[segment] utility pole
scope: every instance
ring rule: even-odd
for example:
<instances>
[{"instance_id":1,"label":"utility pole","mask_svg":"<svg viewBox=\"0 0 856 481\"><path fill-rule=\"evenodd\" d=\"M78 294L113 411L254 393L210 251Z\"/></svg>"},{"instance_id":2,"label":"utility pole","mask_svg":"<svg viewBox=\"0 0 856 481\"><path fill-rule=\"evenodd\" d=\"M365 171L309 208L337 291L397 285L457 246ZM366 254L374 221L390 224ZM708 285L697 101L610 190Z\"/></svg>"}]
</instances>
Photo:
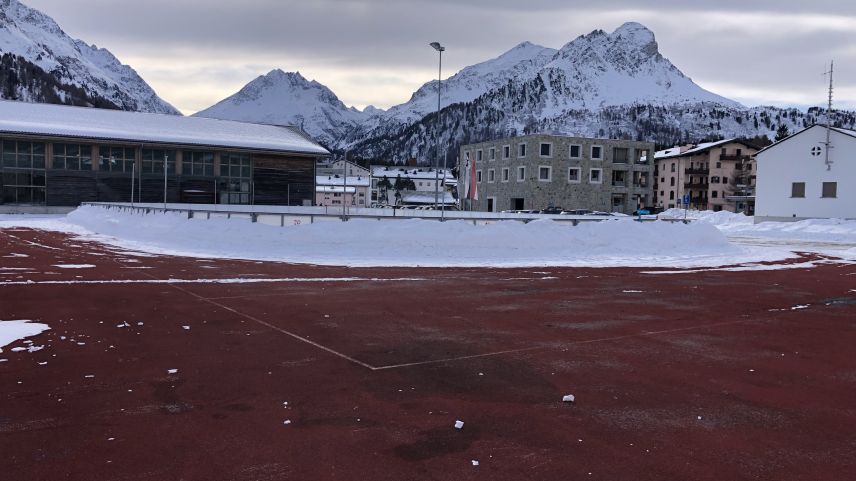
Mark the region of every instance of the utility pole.
<instances>
[{"instance_id":1,"label":"utility pole","mask_svg":"<svg viewBox=\"0 0 856 481\"><path fill-rule=\"evenodd\" d=\"M165 154L164 157L164 210L166 210L167 206L167 178L168 166L167 168L168 162L168 155Z\"/></svg>"},{"instance_id":2,"label":"utility pole","mask_svg":"<svg viewBox=\"0 0 856 481\"><path fill-rule=\"evenodd\" d=\"M833 96L833 73L834 61L831 61L829 71L825 73L828 74L829 78L828 105L826 116L826 140L824 144L825 148L825 163L828 171L831 170L832 161L830 160L831 138L831 120Z\"/></svg>"},{"instance_id":3,"label":"utility pole","mask_svg":"<svg viewBox=\"0 0 856 481\"><path fill-rule=\"evenodd\" d=\"M442 126L440 121L441 99L442 73L442 54L445 49L439 42L433 42L429 45L436 50L439 54L438 79L438 96L436 120L437 129L436 136L436 156L434 164L435 166L435 209L438 208L439 186L439 168L440 146L440 130Z\"/></svg>"},{"instance_id":4,"label":"utility pole","mask_svg":"<svg viewBox=\"0 0 856 481\"><path fill-rule=\"evenodd\" d=\"M348 151L346 151L344 156L343 165L343 186L342 203L342 219L343 221L347 220L346 213L346 209L347 201L346 203L347 191L347 174L348 166L347 168L348 156Z\"/></svg>"}]
</instances>

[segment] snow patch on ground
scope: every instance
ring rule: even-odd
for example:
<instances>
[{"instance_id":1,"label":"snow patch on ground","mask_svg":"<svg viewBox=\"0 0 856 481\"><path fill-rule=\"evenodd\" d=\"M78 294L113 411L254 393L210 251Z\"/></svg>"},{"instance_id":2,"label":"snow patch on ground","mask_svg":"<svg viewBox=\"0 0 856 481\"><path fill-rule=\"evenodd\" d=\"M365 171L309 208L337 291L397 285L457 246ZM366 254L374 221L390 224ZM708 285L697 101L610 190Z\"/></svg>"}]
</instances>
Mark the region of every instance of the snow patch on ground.
<instances>
[{"instance_id":1,"label":"snow patch on ground","mask_svg":"<svg viewBox=\"0 0 856 481\"><path fill-rule=\"evenodd\" d=\"M703 223L636 222L629 218L571 225L542 220L524 223L510 221L478 226L466 221L403 220L389 221L353 219L347 222L321 222L283 227L227 219L189 220L182 214L140 214L85 205L61 220L35 220L18 226L58 230L77 234L84 238L131 250L157 254L214 258L232 258L330 265L366 266L387 266L530 267L553 266L609 267L624 266L647 267L701 267L731 265L747 262L776 261L793 256L788 250L733 245L713 226Z\"/></svg>"},{"instance_id":2,"label":"snow patch on ground","mask_svg":"<svg viewBox=\"0 0 856 481\"><path fill-rule=\"evenodd\" d=\"M94 268L95 266L96 265L88 264L56 264L52 266L54 267L66 269L75 269Z\"/></svg>"},{"instance_id":3,"label":"snow patch on ground","mask_svg":"<svg viewBox=\"0 0 856 481\"><path fill-rule=\"evenodd\" d=\"M775 249L784 247L793 251L817 253L841 258L850 261L856 261L856 220L832 219L810 219L792 222L762 222L755 225L753 217L724 211L717 212L688 210L685 217L700 223L713 225L735 244ZM669 209L660 214L660 218L684 218L684 209Z\"/></svg>"},{"instance_id":4,"label":"snow patch on ground","mask_svg":"<svg viewBox=\"0 0 856 481\"><path fill-rule=\"evenodd\" d=\"M0 352L2 352L2 348L16 341L24 339L28 337L35 336L51 328L47 324L35 323L29 320L0 320Z\"/></svg>"}]
</instances>

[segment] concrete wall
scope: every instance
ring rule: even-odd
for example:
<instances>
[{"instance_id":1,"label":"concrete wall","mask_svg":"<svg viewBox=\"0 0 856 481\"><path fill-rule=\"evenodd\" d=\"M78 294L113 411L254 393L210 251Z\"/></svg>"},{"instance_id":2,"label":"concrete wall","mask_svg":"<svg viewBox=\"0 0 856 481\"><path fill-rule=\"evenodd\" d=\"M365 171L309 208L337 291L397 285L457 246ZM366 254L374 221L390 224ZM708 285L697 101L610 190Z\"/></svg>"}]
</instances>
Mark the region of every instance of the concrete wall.
<instances>
[{"instance_id":1,"label":"concrete wall","mask_svg":"<svg viewBox=\"0 0 856 481\"><path fill-rule=\"evenodd\" d=\"M515 209L543 209L552 205L568 209L585 209L631 213L641 206L653 205L653 162L641 163L637 160L647 153L650 158L654 150L653 143L618 140L582 138L552 135L530 135L462 146L458 165L460 169L459 196L463 197L471 173L466 167L468 158L476 163L476 175L481 175L481 180L477 183L479 200L471 203L474 211L499 211ZM615 148L627 149L627 163L615 163ZM624 186L612 185L614 171L624 172ZM596 146L602 147L601 159L593 158L591 149ZM541 155L541 143L550 145L550 155ZM549 180L540 178L540 168L549 168ZM600 181L592 181L591 174L593 169L600 170ZM571 181L569 174L570 169L578 169L579 178ZM572 146L579 146L579 157L571 157ZM520 155L520 144L526 145L525 155ZM614 198L624 199L617 207L613 202ZM524 168L523 178L519 177L518 168ZM514 199L523 199L521 207ZM508 177L506 181L504 169L508 169ZM509 156L504 155L507 146Z\"/></svg>"},{"instance_id":2,"label":"concrete wall","mask_svg":"<svg viewBox=\"0 0 856 481\"><path fill-rule=\"evenodd\" d=\"M832 148L829 153L832 164L828 171L825 161L825 152L826 130L819 125L803 131L757 155L758 175L756 206L756 221L769 220L794 220L806 218L856 218L856 138L834 131L831 136ZM837 182L837 198L821 198L822 182ZM793 182L805 182L805 198L796 198L791 196ZM819 155L811 155L814 148L819 148Z\"/></svg>"}]
</instances>

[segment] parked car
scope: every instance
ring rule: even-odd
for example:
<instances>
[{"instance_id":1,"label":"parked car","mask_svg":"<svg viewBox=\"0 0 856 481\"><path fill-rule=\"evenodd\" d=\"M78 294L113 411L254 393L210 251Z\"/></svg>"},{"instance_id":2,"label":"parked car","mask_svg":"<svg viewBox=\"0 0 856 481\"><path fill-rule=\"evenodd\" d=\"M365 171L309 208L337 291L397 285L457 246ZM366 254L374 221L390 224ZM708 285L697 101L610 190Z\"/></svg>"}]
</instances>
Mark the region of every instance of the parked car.
<instances>
[{"instance_id":1,"label":"parked car","mask_svg":"<svg viewBox=\"0 0 856 481\"><path fill-rule=\"evenodd\" d=\"M563 211L559 214L566 215L587 215L593 212L593 211L585 209L575 209L573 210L569 210Z\"/></svg>"},{"instance_id":2,"label":"parked car","mask_svg":"<svg viewBox=\"0 0 856 481\"><path fill-rule=\"evenodd\" d=\"M611 216L614 214L608 213L610 212L596 211L592 211L590 212L582 215L593 216Z\"/></svg>"},{"instance_id":3,"label":"parked car","mask_svg":"<svg viewBox=\"0 0 856 481\"><path fill-rule=\"evenodd\" d=\"M563 209L560 207L551 207L553 206L545 208L538 213L542 214L557 215L562 213Z\"/></svg>"}]
</instances>

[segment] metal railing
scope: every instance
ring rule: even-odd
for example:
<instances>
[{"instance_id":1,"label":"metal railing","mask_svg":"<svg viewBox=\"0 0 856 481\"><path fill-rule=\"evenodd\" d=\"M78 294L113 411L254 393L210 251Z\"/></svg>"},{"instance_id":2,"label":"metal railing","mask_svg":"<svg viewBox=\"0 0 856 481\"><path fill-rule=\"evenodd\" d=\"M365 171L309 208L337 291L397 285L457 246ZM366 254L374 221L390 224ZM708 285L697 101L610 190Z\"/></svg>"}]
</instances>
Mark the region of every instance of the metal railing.
<instances>
[{"instance_id":1,"label":"metal railing","mask_svg":"<svg viewBox=\"0 0 856 481\"><path fill-rule=\"evenodd\" d=\"M209 206L169 204L165 207L161 204L139 204L86 202L81 205L98 207L142 214L177 213L185 216L189 219L240 219L272 225L286 226L334 220L348 221L354 219L381 220L408 220L415 219L445 221L461 220L470 221L475 225L507 221L516 221L526 223L536 220L547 219L574 225L585 222L618 221L638 221L642 222L659 220L651 217L566 215L556 214L522 214L475 212L446 212L442 217L440 211L424 211L405 209L354 209L359 212L343 215L341 208L307 207L267 206L231 206L227 209L218 208L223 206ZM673 223L674 219L658 219Z\"/></svg>"}]
</instances>

